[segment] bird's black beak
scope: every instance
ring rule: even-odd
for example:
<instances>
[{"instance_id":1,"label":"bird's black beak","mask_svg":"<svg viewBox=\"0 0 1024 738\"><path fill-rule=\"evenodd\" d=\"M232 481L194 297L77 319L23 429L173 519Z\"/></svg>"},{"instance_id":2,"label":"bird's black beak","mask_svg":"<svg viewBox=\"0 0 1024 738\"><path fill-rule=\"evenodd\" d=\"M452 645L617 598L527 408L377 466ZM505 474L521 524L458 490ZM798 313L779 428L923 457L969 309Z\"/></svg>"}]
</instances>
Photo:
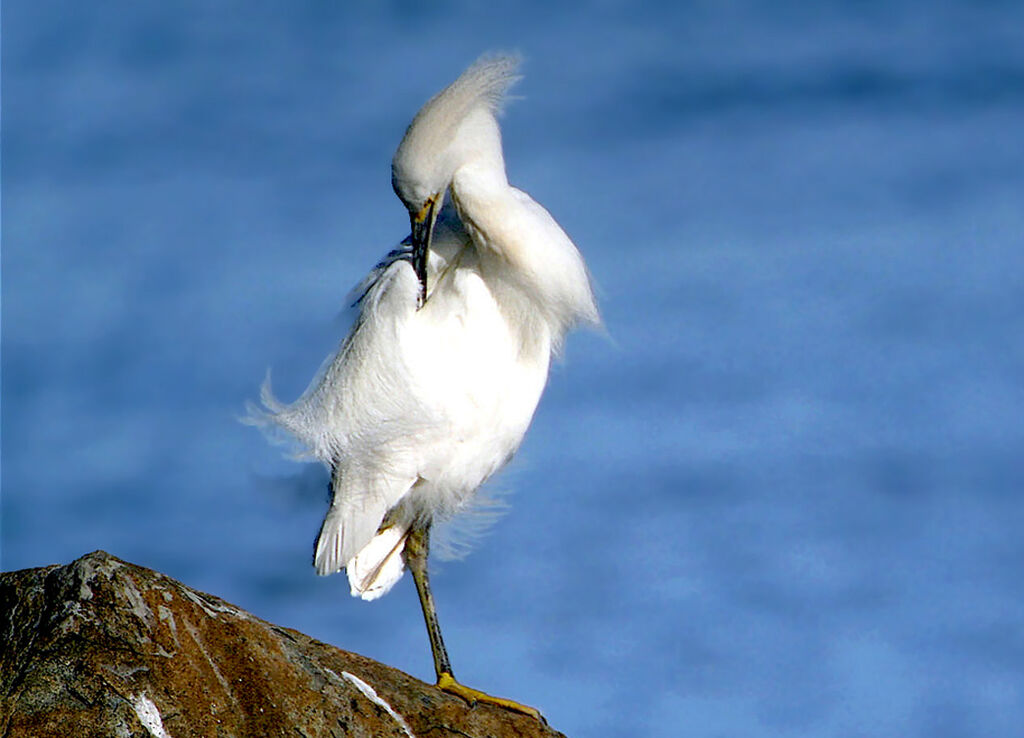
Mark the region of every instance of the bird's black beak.
<instances>
[{"instance_id":1,"label":"bird's black beak","mask_svg":"<svg viewBox=\"0 0 1024 738\"><path fill-rule=\"evenodd\" d=\"M438 204L440 196L430 197L419 212L411 215L412 245L412 264L419 283L419 298L418 303L420 307L425 303L427 292L427 261L434 227L438 213Z\"/></svg>"}]
</instances>

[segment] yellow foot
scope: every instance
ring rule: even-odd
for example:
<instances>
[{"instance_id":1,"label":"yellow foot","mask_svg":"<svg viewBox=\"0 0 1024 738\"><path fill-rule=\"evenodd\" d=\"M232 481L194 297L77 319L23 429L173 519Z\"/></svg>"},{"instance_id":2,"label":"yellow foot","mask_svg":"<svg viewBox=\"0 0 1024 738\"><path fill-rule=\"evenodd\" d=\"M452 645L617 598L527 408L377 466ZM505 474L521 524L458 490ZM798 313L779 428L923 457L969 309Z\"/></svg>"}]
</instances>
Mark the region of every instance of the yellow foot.
<instances>
[{"instance_id":1,"label":"yellow foot","mask_svg":"<svg viewBox=\"0 0 1024 738\"><path fill-rule=\"evenodd\" d=\"M461 684L449 673L441 673L436 684L437 688L461 698L471 705L477 702L481 702L498 706L510 710L528 715L547 725L546 721L537 709L517 703L511 700L495 697L478 690L467 687Z\"/></svg>"}]
</instances>

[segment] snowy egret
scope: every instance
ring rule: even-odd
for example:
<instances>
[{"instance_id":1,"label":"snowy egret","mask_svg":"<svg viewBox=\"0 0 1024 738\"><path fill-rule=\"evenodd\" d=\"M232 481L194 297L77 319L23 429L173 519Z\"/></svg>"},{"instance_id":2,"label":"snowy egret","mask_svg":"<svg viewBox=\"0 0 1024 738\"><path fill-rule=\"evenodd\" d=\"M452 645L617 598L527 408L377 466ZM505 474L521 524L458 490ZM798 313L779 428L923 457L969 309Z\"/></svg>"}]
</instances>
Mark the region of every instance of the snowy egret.
<instances>
[{"instance_id":1,"label":"snowy egret","mask_svg":"<svg viewBox=\"0 0 1024 738\"><path fill-rule=\"evenodd\" d=\"M406 131L392 162L393 188L409 212L412 235L386 257L359 286L357 323L323 371L293 405L279 404L265 384L263 420L286 430L331 470L332 501L316 542L314 564L322 576L346 569L353 595L370 601L388 592L408 567L414 577L430 639L438 686L471 702L479 700L540 717L534 709L468 688L455 681L440 631L428 579L427 564L431 523L467 509L478 487L507 462L521 443L546 383L550 359L571 327L580 323L598 324L599 318L583 257L546 209L507 182L497 115L507 90L517 79L517 59L506 56L483 57L423 106Z\"/></svg>"}]
</instances>

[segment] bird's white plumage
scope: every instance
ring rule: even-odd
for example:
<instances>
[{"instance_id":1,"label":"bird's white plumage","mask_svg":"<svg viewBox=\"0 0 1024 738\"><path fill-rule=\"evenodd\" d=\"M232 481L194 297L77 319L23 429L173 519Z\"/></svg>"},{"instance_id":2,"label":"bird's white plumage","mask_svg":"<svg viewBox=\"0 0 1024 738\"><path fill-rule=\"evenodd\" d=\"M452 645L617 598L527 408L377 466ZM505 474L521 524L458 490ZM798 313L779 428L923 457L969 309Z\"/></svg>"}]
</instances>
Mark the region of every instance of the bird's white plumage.
<instances>
[{"instance_id":1,"label":"bird's white plumage","mask_svg":"<svg viewBox=\"0 0 1024 738\"><path fill-rule=\"evenodd\" d=\"M523 438L546 382L550 358L572 324L599 321L584 263L573 243L546 210L506 181L496 112L506 89L515 79L515 59L498 57L481 60L425 105L407 131L392 164L395 190L413 215L430 197L446 202L433 233L427 269L428 296L420 308L418 300L419 283L406 248L395 249L362 283L357 322L334 357L298 402L282 406L265 386L263 419L286 430L332 470L333 499L316 545L315 566L321 575L347 568L353 594L369 600L383 595L401 577L406 533L415 522L453 515L465 507L478 487L511 457Z\"/></svg>"}]
</instances>

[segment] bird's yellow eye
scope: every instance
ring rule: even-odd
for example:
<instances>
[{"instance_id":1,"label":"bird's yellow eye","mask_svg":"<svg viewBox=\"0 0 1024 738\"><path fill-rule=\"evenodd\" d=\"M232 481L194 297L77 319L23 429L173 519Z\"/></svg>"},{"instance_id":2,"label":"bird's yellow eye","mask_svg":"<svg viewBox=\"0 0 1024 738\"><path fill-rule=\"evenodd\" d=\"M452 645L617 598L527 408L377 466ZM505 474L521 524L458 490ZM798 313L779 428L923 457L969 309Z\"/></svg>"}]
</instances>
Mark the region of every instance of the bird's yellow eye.
<instances>
[{"instance_id":1,"label":"bird's yellow eye","mask_svg":"<svg viewBox=\"0 0 1024 738\"><path fill-rule=\"evenodd\" d=\"M415 215L414 220L417 223L423 223L426 219L435 201L435 197L430 197L424 204L420 211Z\"/></svg>"}]
</instances>

